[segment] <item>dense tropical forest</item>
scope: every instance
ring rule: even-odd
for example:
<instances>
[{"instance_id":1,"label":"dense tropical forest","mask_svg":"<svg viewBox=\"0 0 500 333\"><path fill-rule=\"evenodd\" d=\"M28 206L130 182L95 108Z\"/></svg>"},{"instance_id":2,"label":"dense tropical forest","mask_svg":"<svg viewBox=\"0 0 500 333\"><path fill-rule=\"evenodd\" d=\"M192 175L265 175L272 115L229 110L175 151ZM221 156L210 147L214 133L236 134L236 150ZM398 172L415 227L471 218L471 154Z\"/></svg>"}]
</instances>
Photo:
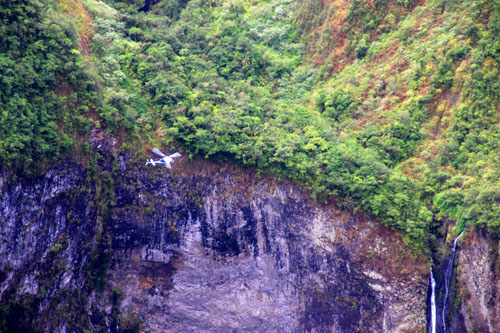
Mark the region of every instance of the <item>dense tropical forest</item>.
<instances>
[{"instance_id":1,"label":"dense tropical forest","mask_svg":"<svg viewBox=\"0 0 500 333\"><path fill-rule=\"evenodd\" d=\"M93 153L88 144L89 130L94 127L120 139L121 150L135 150L147 146L176 147L193 158L200 156L223 161L233 161L260 171L286 177L306 186L318 201L334 197L339 206L354 211L361 210L403 233L410 245L421 249L445 220L452 220L460 230L466 227L488 228L493 233L500 232L500 1L483 0L328 0L146 0L35 0L13 1L1 0L0 15L0 168L13 168L26 175L37 174L56 161L75 155L85 160Z\"/></svg>"}]
</instances>

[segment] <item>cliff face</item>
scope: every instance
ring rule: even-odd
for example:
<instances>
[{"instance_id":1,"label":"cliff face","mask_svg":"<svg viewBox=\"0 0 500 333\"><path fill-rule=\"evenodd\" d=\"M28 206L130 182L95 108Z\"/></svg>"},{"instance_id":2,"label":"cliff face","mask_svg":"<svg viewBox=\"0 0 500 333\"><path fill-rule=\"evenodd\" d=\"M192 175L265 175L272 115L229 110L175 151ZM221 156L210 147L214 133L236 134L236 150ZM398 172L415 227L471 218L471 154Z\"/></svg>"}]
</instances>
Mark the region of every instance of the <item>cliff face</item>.
<instances>
[{"instance_id":1,"label":"cliff face","mask_svg":"<svg viewBox=\"0 0 500 333\"><path fill-rule=\"evenodd\" d=\"M72 163L51 170L45 177L29 181L15 180L4 173L1 183L1 231L0 258L2 303L9 304L8 316L21 315L35 323L33 329L60 331L78 331L80 327L112 331L142 320L142 328L151 331L290 331L380 332L423 331L426 323L427 265L425 259L417 258L406 249L399 236L359 214L353 215L339 210L332 204L321 205L310 200L300 188L287 182L277 181L235 168L198 161L179 160L173 170L145 167L142 162L121 155L115 161L110 155L97 162L103 172L91 177L88 171Z\"/></svg>"},{"instance_id":2,"label":"cliff face","mask_svg":"<svg viewBox=\"0 0 500 333\"><path fill-rule=\"evenodd\" d=\"M467 239L463 242L460 250L457 255L458 263L458 273L459 289L462 299L459 310L464 322L467 332L498 332L500 325L500 318L498 310L500 307L500 283L498 279L498 274L500 271L498 260L498 240L485 233L476 233L469 232Z\"/></svg>"},{"instance_id":3,"label":"cliff face","mask_svg":"<svg viewBox=\"0 0 500 333\"><path fill-rule=\"evenodd\" d=\"M87 285L86 264L95 242L97 213L92 204L94 194L83 191L87 171L75 164L67 164L50 170L43 177L38 179L18 179L10 173L5 172L0 175L0 299L3 306L0 312L0 331L35 331L40 329L55 330L54 323L60 323L66 320L73 320L66 311L71 298L79 299L75 293Z\"/></svg>"}]
</instances>

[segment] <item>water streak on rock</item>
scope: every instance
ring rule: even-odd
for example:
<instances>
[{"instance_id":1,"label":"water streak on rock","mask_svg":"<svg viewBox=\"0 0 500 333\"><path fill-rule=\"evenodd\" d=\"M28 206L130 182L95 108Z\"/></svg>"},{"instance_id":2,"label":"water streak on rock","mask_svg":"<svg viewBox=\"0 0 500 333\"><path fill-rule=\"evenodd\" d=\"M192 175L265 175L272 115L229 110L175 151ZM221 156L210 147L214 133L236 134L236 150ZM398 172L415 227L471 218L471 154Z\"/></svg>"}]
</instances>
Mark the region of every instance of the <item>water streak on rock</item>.
<instances>
[{"instance_id":1,"label":"water streak on rock","mask_svg":"<svg viewBox=\"0 0 500 333\"><path fill-rule=\"evenodd\" d=\"M437 327L437 319L436 298L436 282L431 268L431 274L430 278L431 286L431 320L430 333L436 333Z\"/></svg>"},{"instance_id":2,"label":"water streak on rock","mask_svg":"<svg viewBox=\"0 0 500 333\"><path fill-rule=\"evenodd\" d=\"M444 293L442 309L442 313L443 329L444 333L448 333L448 329L446 324L447 316L447 309L449 301L449 293L452 280L453 276L454 265L454 261L456 252L456 248L458 240L463 236L463 230L455 240L454 239L451 255L447 258L444 270L443 280L444 286Z\"/></svg>"}]
</instances>

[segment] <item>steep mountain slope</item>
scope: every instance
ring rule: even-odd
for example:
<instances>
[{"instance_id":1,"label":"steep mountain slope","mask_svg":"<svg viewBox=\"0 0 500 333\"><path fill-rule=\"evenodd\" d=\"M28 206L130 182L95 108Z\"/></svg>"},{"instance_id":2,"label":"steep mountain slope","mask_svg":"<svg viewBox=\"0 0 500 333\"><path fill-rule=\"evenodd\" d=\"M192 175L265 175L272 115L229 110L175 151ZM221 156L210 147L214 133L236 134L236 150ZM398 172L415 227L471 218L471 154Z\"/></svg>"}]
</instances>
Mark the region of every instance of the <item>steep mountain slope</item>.
<instances>
[{"instance_id":1,"label":"steep mountain slope","mask_svg":"<svg viewBox=\"0 0 500 333\"><path fill-rule=\"evenodd\" d=\"M71 17L80 31L81 43L73 36L73 45L79 44L81 52L88 53L90 37L93 56L73 61L78 71L88 68L85 81L74 74L60 76L74 78L73 88L60 81L57 86L59 105L76 108L79 112L48 111L36 117L21 110L27 119L40 119L40 123L11 126L7 118L2 121L5 136L2 157L4 164L35 162L55 157L64 137L66 150L72 146L68 134L72 132L77 151L89 151L80 136L92 127L115 135L119 145L141 142L160 144L179 142L194 155L201 154L219 159L232 159L259 169L281 174L309 186L314 196L335 196L340 204L349 209L362 209L405 234L417 245L427 237L432 218L429 208L462 224L486 226L496 230L498 205L496 163L498 91L497 35L498 6L496 2L385 1L365 2L280 1L264 2L226 1L152 1L150 11L144 13L139 2L88 2L60 1L57 8ZM6 89L4 100L12 103L21 90ZM77 114L59 125L51 119L59 112L61 118ZM28 96L47 95L40 87ZM5 54L14 59L19 58L6 48ZM34 105L53 104L37 99ZM63 37L45 37L57 41ZM14 117L12 111L3 116Z\"/></svg>"},{"instance_id":2,"label":"steep mountain slope","mask_svg":"<svg viewBox=\"0 0 500 333\"><path fill-rule=\"evenodd\" d=\"M80 63L79 52L76 47L78 37L71 20L56 11L56 5L32 1L18 2L2 1L1 14L0 53L0 75L1 79L0 100L0 162L2 167L11 166L19 169L23 166L38 168L72 148L72 123L78 124L83 130L88 123L75 103L92 93L87 79L87 75Z\"/></svg>"},{"instance_id":3,"label":"steep mountain slope","mask_svg":"<svg viewBox=\"0 0 500 333\"><path fill-rule=\"evenodd\" d=\"M2 308L2 319L13 313L26 313L29 319L52 307L46 304L64 299L68 308L89 295L107 295L89 307L109 305L106 322L95 327L115 327L121 293L109 291L106 280L111 259L119 261L120 253L113 256L112 227L123 221L111 216L116 193L110 189L129 181L118 177L119 154L138 150L141 155L154 146L180 149L192 160L201 157L238 164L294 181L315 199L314 207L333 200L338 210L369 215L370 227L385 234L386 227L400 234L406 247L437 262L446 255L446 246L457 232L469 227L467 250L457 261L466 268L455 288L463 327L495 330L497 320L487 314L496 297L488 300L471 281L483 281L491 291L498 282L498 234L500 226L500 130L498 121L500 94L500 5L499 1L401 0L226 0L107 0L31 0L20 3L4 2L0 8L0 166L3 171L2 192L62 171L66 160L83 175L88 192L72 189L62 205L32 189L34 202L42 200L51 218L62 221L62 211L78 210L79 214L66 213L67 225L60 242L43 241L32 235L29 221L4 211L10 222L1 224L16 239L32 239L40 245L28 266L14 266L23 259L16 257L6 239L3 250L6 256L0 280L15 302ZM71 298L61 281L72 281L68 275L55 282L72 260L61 255L72 251L76 243L92 258L79 260L81 295ZM37 270L51 290L31 287L23 274ZM69 230L77 229L83 219L90 228L71 244L67 240ZM490 254L477 273L466 260L486 251ZM73 206L88 195L92 198L85 213ZM473 304L483 304L477 320L469 318ZM110 272L118 281L125 278L117 270ZM363 307L345 311L361 316ZM74 319L58 319L53 322L73 324ZM313 221L302 229L315 231ZM171 276L159 277L168 286ZM421 327L421 314L412 328ZM104 311L87 308L85 314ZM38 328L56 327L40 322ZM356 324L356 329L375 326ZM338 304L327 309L336 313ZM52 273L49 262L57 263ZM39 222L40 229L51 222Z\"/></svg>"},{"instance_id":4,"label":"steep mountain slope","mask_svg":"<svg viewBox=\"0 0 500 333\"><path fill-rule=\"evenodd\" d=\"M115 86L128 92L128 97L122 95L120 107L103 110L103 119L113 128L114 117L123 117L128 105L139 111L143 137L155 132L155 143L179 141L193 154L199 153L219 159L228 159L286 176L308 185L315 196L334 195L340 204L349 209L361 208L404 233L417 245L427 237L432 218L429 208L464 225L486 225L495 230L498 205L496 191L498 177L495 173L498 94L496 75L498 5L494 2L387 1L363 2L282 1L262 2L228 1L160 1L147 13L133 14L137 4L117 2L122 19L94 10L103 21L101 30L97 29L96 48L102 60L120 68Z\"/></svg>"}]
</instances>

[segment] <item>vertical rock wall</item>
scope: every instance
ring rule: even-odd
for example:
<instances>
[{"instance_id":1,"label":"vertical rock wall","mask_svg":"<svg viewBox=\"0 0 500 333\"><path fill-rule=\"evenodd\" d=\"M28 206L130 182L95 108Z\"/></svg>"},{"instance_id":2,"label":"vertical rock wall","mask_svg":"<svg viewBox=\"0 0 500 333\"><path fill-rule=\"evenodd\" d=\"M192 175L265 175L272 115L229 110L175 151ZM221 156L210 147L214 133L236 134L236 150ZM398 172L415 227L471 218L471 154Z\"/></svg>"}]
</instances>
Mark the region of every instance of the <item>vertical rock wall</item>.
<instances>
[{"instance_id":1,"label":"vertical rock wall","mask_svg":"<svg viewBox=\"0 0 500 333\"><path fill-rule=\"evenodd\" d=\"M353 215L337 210L334 205L320 205L309 200L306 193L288 182L277 182L267 177L256 179L255 174L202 162L183 162L175 166L173 171L155 168L151 173L134 172L139 166L124 163L116 191L117 205L114 215L113 246L115 250L110 281L124 292L121 313L139 313L147 328L153 331L249 331L294 332L298 331L385 332L419 331L425 328L425 303L427 288L425 259L415 258L404 246L396 234L359 215Z\"/></svg>"},{"instance_id":2,"label":"vertical rock wall","mask_svg":"<svg viewBox=\"0 0 500 333\"><path fill-rule=\"evenodd\" d=\"M493 239L490 235L480 232L477 233L469 232L466 239L461 244L461 248L457 255L458 263L458 270L459 293L461 297L460 312L463 318L467 332L500 332L500 282L498 276L500 269L498 259L498 240Z\"/></svg>"},{"instance_id":3,"label":"vertical rock wall","mask_svg":"<svg viewBox=\"0 0 500 333\"><path fill-rule=\"evenodd\" d=\"M137 317L145 330L171 332L205 331L334 332L391 332L424 331L426 322L425 313L428 267L426 259L411 253L397 234L360 215L354 215L338 210L334 204L319 204L310 200L305 192L289 182L275 180L236 168L200 161L178 160L173 170L144 167L143 162L121 156L115 160L109 156L98 164L103 179L87 177L87 170L72 163L50 170L45 177L28 181L2 178L0 266L1 303L23 305L16 313L28 314L35 328L52 331L79 331L78 327L86 327L94 331L114 331ZM98 272L107 266L110 261L105 281ZM106 191L106 208L101 202ZM101 184L88 183L91 178Z\"/></svg>"}]
</instances>

